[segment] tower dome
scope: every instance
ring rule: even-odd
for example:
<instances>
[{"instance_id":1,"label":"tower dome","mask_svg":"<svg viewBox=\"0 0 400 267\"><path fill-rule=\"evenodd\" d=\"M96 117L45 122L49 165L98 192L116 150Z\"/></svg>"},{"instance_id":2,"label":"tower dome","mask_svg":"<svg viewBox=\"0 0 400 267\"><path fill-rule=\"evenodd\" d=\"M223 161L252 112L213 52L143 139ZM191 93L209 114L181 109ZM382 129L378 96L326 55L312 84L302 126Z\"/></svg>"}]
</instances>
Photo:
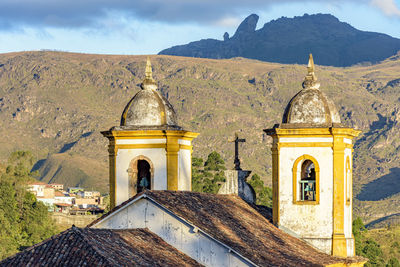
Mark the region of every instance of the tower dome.
<instances>
[{"instance_id":1,"label":"tower dome","mask_svg":"<svg viewBox=\"0 0 400 267\"><path fill-rule=\"evenodd\" d=\"M121 119L121 128L128 129L138 129L142 128L149 129L182 129L177 125L176 118L176 114L172 106L167 99L156 90L157 86L155 81L152 77L152 69L150 61L148 57L146 67L145 78L141 85L142 90L137 93L128 103L123 112Z\"/></svg>"},{"instance_id":2,"label":"tower dome","mask_svg":"<svg viewBox=\"0 0 400 267\"><path fill-rule=\"evenodd\" d=\"M141 89L127 104L122 114L120 125L112 127L107 131L100 132L110 141L108 146L110 170L110 204L112 208L120 204L144 190L175 190L190 191L191 189L192 140L197 137L198 133L187 131L177 125L175 111L167 99L158 92L156 83L152 76L151 64L148 57L146 66L145 77L141 85Z\"/></svg>"},{"instance_id":3,"label":"tower dome","mask_svg":"<svg viewBox=\"0 0 400 267\"><path fill-rule=\"evenodd\" d=\"M308 73L305 78L303 84L303 89L292 98L286 108L284 113L282 123L298 124L314 126L318 126L319 125L324 126L341 123L339 114L333 102L326 97L319 89L320 84L317 81L314 71L314 64L312 55L310 53L308 67Z\"/></svg>"}]
</instances>

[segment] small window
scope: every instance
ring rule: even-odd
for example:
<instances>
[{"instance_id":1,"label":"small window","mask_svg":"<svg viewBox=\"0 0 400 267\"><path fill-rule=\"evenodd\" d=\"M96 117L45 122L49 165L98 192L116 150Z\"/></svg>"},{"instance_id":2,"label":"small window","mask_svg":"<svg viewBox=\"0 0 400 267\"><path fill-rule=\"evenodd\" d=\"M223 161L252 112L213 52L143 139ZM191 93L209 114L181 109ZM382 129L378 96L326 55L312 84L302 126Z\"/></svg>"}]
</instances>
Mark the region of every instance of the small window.
<instances>
[{"instance_id":1,"label":"small window","mask_svg":"<svg viewBox=\"0 0 400 267\"><path fill-rule=\"evenodd\" d=\"M299 187L300 191L300 200L303 201L316 201L316 176L315 167L314 163L310 160L305 160L302 165L301 170L301 178L299 182L300 183Z\"/></svg>"}]
</instances>

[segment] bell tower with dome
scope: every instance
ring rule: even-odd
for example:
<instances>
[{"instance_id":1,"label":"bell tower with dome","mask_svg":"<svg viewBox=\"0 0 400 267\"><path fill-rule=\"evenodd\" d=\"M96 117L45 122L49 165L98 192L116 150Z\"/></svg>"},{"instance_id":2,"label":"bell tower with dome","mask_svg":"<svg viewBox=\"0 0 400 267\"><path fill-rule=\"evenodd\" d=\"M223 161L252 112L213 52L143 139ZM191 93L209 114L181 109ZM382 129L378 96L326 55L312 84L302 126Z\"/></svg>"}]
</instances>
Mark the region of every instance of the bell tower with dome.
<instances>
[{"instance_id":1,"label":"bell tower with dome","mask_svg":"<svg viewBox=\"0 0 400 267\"><path fill-rule=\"evenodd\" d=\"M341 123L339 114L333 102L329 100L321 90L314 71L314 62L310 53L308 71L303 83L303 88L291 99L284 112L282 123L264 131L273 138L272 149L273 223L286 232L304 240L320 250L336 256L346 257L355 256L355 246L352 234L352 166L353 138L358 135L361 131L346 127Z\"/></svg>"},{"instance_id":2,"label":"bell tower with dome","mask_svg":"<svg viewBox=\"0 0 400 267\"><path fill-rule=\"evenodd\" d=\"M147 59L145 78L141 85L141 90L129 101L122 114L120 126L114 126L109 130L101 133L109 139L109 156L110 202L111 208L122 203L143 190L191 190L191 165L192 141L199 133L186 131L177 125L175 112L168 100L157 91L157 85L152 76L152 67L149 59Z\"/></svg>"}]
</instances>

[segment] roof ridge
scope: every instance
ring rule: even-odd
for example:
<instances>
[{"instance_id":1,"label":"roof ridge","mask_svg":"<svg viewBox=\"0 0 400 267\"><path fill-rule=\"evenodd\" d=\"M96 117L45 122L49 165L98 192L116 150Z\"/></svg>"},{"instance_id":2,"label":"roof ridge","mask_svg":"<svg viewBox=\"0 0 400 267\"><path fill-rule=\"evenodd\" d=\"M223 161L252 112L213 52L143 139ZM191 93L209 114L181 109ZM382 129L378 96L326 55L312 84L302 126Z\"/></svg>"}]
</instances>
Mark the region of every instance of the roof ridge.
<instances>
[{"instance_id":1,"label":"roof ridge","mask_svg":"<svg viewBox=\"0 0 400 267\"><path fill-rule=\"evenodd\" d=\"M81 236L83 241L84 242L89 246L106 262L110 264L111 265L113 265L113 262L110 262L109 258L104 255L103 254L95 245L94 247L92 243L87 237L85 232L84 234L84 230L88 230L89 231L93 229L85 228L80 228L74 226L74 225L69 229L71 229L77 234ZM108 230L106 229L101 229L104 230Z\"/></svg>"}]
</instances>

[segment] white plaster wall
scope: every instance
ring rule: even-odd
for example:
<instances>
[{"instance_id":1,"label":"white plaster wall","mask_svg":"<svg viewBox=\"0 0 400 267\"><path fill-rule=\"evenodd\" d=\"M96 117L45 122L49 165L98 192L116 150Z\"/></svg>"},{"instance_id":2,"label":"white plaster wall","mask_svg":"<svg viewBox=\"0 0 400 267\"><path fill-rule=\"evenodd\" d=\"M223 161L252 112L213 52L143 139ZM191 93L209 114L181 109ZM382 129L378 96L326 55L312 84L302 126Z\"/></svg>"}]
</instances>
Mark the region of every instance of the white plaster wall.
<instances>
[{"instance_id":1,"label":"white plaster wall","mask_svg":"<svg viewBox=\"0 0 400 267\"><path fill-rule=\"evenodd\" d=\"M355 243L354 239L350 238L347 238L346 241L347 251L347 255L348 257L355 256Z\"/></svg>"},{"instance_id":2,"label":"white plaster wall","mask_svg":"<svg viewBox=\"0 0 400 267\"><path fill-rule=\"evenodd\" d=\"M297 137L299 138L293 137L280 137L279 140L279 142L284 143L303 142L303 143L308 142L325 142L332 143L333 141L333 137Z\"/></svg>"},{"instance_id":3,"label":"white plaster wall","mask_svg":"<svg viewBox=\"0 0 400 267\"><path fill-rule=\"evenodd\" d=\"M280 213L279 225L292 231L302 238L331 238L333 230L332 222L333 172L333 155L332 148L328 147L281 147L279 157L279 215ZM293 204L293 183L292 170L295 160L304 155L309 155L315 158L318 162L320 169L320 203L317 205L303 205Z\"/></svg>"},{"instance_id":4,"label":"white plaster wall","mask_svg":"<svg viewBox=\"0 0 400 267\"><path fill-rule=\"evenodd\" d=\"M345 138L343 139L344 143L348 144L352 144L352 140L348 138Z\"/></svg>"},{"instance_id":5,"label":"white plaster wall","mask_svg":"<svg viewBox=\"0 0 400 267\"><path fill-rule=\"evenodd\" d=\"M166 139L117 139L116 142L116 144L164 144L166 143Z\"/></svg>"},{"instance_id":6,"label":"white plaster wall","mask_svg":"<svg viewBox=\"0 0 400 267\"><path fill-rule=\"evenodd\" d=\"M180 149L178 155L178 190L183 190L190 191L191 189L191 151L187 149Z\"/></svg>"},{"instance_id":7,"label":"white plaster wall","mask_svg":"<svg viewBox=\"0 0 400 267\"><path fill-rule=\"evenodd\" d=\"M179 144L186 145L191 145L191 141L182 139L179 139L178 142Z\"/></svg>"},{"instance_id":8,"label":"white plaster wall","mask_svg":"<svg viewBox=\"0 0 400 267\"><path fill-rule=\"evenodd\" d=\"M107 217L103 220L91 227L94 228L121 229L143 228L147 228L152 232L156 234L169 244L205 266L231 267L232 266L253 266L253 265L231 251L220 243L209 237L200 231L197 230L174 215L161 208L148 199L141 199L129 204L120 210Z\"/></svg>"},{"instance_id":9,"label":"white plaster wall","mask_svg":"<svg viewBox=\"0 0 400 267\"><path fill-rule=\"evenodd\" d=\"M125 201L129 198L129 189L128 170L131 160L140 155L142 155L148 158L152 161L154 168L154 180L152 184L154 190L167 190L167 172L166 153L164 148L148 148L144 149L118 149L116 160L116 205L118 205Z\"/></svg>"}]
</instances>

